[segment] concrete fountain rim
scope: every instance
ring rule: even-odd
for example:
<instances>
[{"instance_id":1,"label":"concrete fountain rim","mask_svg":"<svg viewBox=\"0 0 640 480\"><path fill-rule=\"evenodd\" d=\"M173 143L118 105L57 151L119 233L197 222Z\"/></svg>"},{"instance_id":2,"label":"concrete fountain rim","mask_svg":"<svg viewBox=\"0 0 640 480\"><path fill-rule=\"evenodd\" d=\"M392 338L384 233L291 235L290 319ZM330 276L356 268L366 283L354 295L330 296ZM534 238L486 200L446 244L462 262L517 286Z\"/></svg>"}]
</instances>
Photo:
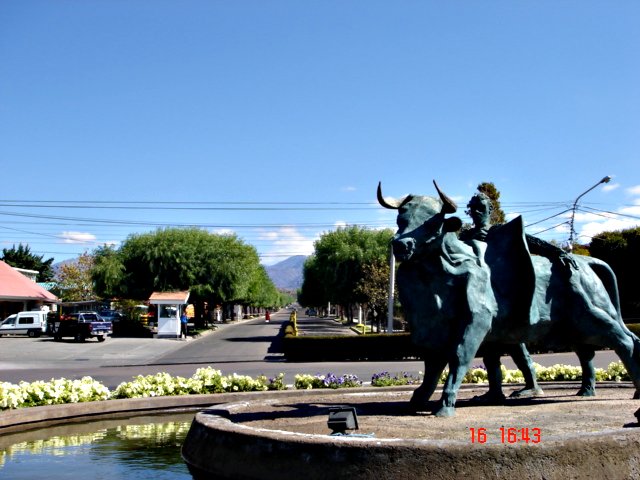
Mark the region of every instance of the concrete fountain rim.
<instances>
[{"instance_id":1,"label":"concrete fountain rim","mask_svg":"<svg viewBox=\"0 0 640 480\"><path fill-rule=\"evenodd\" d=\"M194 478L233 478L254 479L273 478L276 474L281 480L305 478L309 480L326 478L368 480L383 478L442 479L459 478L496 478L501 479L524 478L637 478L640 474L640 428L628 428L637 405L631 400L633 385L598 385L603 398L583 400L582 408L592 408L601 401L624 406L625 415L619 416L615 408L598 408L617 426L594 432L581 432L550 438L538 444L521 443L507 444L495 441L480 444L453 438L427 439L378 436L371 438L355 436L332 436L328 433L321 434L292 431L290 420L297 417L308 428L307 422L327 423L320 409L314 407L312 420L301 415L279 418L268 410L280 402L315 402L326 407L330 403L354 405L354 398L380 397L407 394L413 389L353 389L330 392L316 390L311 397L305 392L293 392L285 397L238 399L198 412L183 445L182 455ZM465 413L482 414L481 406L457 408L457 416L448 420L426 415L420 419L433 426L446 424L465 429ZM576 382L553 386L568 398L567 388L577 389ZM565 407L562 403L552 398L547 404ZM554 387L543 385L546 391L553 393ZM474 387L466 387L465 392L472 395ZM539 404L530 408L537 416ZM476 386L479 392L486 390L486 386ZM380 422L388 422L389 418L379 417ZM615 392L608 401L608 391ZM402 421L401 415L391 421ZM250 414L258 412L256 419Z\"/></svg>"}]
</instances>

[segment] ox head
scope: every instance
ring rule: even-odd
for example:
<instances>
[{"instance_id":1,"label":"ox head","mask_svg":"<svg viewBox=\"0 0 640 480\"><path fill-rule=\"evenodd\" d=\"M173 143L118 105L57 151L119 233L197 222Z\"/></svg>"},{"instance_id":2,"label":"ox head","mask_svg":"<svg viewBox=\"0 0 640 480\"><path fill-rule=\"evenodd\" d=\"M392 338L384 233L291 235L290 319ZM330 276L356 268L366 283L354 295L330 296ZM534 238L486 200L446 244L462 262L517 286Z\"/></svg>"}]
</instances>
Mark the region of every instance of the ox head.
<instances>
[{"instance_id":1,"label":"ox head","mask_svg":"<svg viewBox=\"0 0 640 480\"><path fill-rule=\"evenodd\" d=\"M385 199L382 194L380 182L377 191L377 197L381 206L390 209L398 210L397 222L398 230L392 241L394 256L400 261L406 261L416 255L421 247L430 245L442 238L443 234L449 231L454 231L460 228L462 222L456 216L445 220L445 214L454 213L457 209L456 204L440 190L436 182L433 182L440 198L424 196L409 195L401 199Z\"/></svg>"}]
</instances>

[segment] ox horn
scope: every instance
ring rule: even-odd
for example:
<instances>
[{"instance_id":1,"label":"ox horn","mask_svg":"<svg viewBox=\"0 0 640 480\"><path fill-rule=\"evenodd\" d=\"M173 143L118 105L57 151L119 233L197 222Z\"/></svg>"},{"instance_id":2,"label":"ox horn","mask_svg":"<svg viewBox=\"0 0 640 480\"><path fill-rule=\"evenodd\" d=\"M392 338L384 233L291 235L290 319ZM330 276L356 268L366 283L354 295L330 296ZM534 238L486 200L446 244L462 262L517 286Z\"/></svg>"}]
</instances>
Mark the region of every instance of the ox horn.
<instances>
[{"instance_id":1,"label":"ox horn","mask_svg":"<svg viewBox=\"0 0 640 480\"><path fill-rule=\"evenodd\" d=\"M377 198L380 205L388 209L393 209L397 210L402 205L406 198L406 197L400 200L392 199L385 199L382 194L381 185L380 181L377 188Z\"/></svg>"},{"instance_id":2,"label":"ox horn","mask_svg":"<svg viewBox=\"0 0 640 480\"><path fill-rule=\"evenodd\" d=\"M450 198L441 191L438 185L434 179L433 182L436 189L443 203L442 212L449 214L456 212L458 206Z\"/></svg>"}]
</instances>

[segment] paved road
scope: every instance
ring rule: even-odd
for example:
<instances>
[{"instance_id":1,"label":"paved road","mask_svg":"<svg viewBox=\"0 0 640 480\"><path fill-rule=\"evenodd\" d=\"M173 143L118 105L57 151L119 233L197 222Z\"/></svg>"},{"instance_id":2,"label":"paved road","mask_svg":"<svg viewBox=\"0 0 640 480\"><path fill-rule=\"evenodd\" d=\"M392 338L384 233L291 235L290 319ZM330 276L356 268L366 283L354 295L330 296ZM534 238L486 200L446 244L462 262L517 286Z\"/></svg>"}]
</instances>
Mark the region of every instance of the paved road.
<instances>
[{"instance_id":1,"label":"paved road","mask_svg":"<svg viewBox=\"0 0 640 480\"><path fill-rule=\"evenodd\" d=\"M52 338L0 337L0 380L15 383L22 381L48 380L52 378L79 378L88 375L112 388L136 375L145 375L163 372L188 377L198 368L210 366L228 374L234 373L255 376L262 374L272 376L284 372L286 383L293 383L296 373L317 373L354 374L364 381L369 381L372 375L383 371L417 373L423 370L422 363L414 361L392 362L343 362L297 363L286 362L277 351L277 332L288 319L288 311L272 314L272 320L268 325L262 318L221 325L217 331L199 338L186 341L163 339L112 338L102 343L92 340L81 344L70 341L55 342ZM314 334L344 332L345 327L330 319L320 319L299 314L298 323L301 334ZM574 353L534 356L535 361L546 366L558 364L580 365ZM597 352L595 366L604 368L618 359L612 351ZM506 356L503 361L508 368L515 368L511 360ZM481 364L479 358L474 364Z\"/></svg>"}]
</instances>

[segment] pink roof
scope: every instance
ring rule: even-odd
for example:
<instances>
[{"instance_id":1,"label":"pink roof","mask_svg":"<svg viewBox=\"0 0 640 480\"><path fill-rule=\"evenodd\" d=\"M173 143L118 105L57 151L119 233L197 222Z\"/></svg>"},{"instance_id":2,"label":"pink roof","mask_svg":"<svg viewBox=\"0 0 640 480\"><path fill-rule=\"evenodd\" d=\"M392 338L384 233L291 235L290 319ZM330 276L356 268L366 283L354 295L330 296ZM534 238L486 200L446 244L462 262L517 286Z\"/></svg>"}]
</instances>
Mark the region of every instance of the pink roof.
<instances>
[{"instance_id":1,"label":"pink roof","mask_svg":"<svg viewBox=\"0 0 640 480\"><path fill-rule=\"evenodd\" d=\"M149 299L149 303L155 303L174 302L183 304L187 302L189 295L190 291L176 291L172 292L153 292Z\"/></svg>"},{"instance_id":2,"label":"pink roof","mask_svg":"<svg viewBox=\"0 0 640 480\"><path fill-rule=\"evenodd\" d=\"M38 300L49 303L55 303L59 301L57 297L46 290L4 262L0 260L0 300L8 301Z\"/></svg>"}]
</instances>

